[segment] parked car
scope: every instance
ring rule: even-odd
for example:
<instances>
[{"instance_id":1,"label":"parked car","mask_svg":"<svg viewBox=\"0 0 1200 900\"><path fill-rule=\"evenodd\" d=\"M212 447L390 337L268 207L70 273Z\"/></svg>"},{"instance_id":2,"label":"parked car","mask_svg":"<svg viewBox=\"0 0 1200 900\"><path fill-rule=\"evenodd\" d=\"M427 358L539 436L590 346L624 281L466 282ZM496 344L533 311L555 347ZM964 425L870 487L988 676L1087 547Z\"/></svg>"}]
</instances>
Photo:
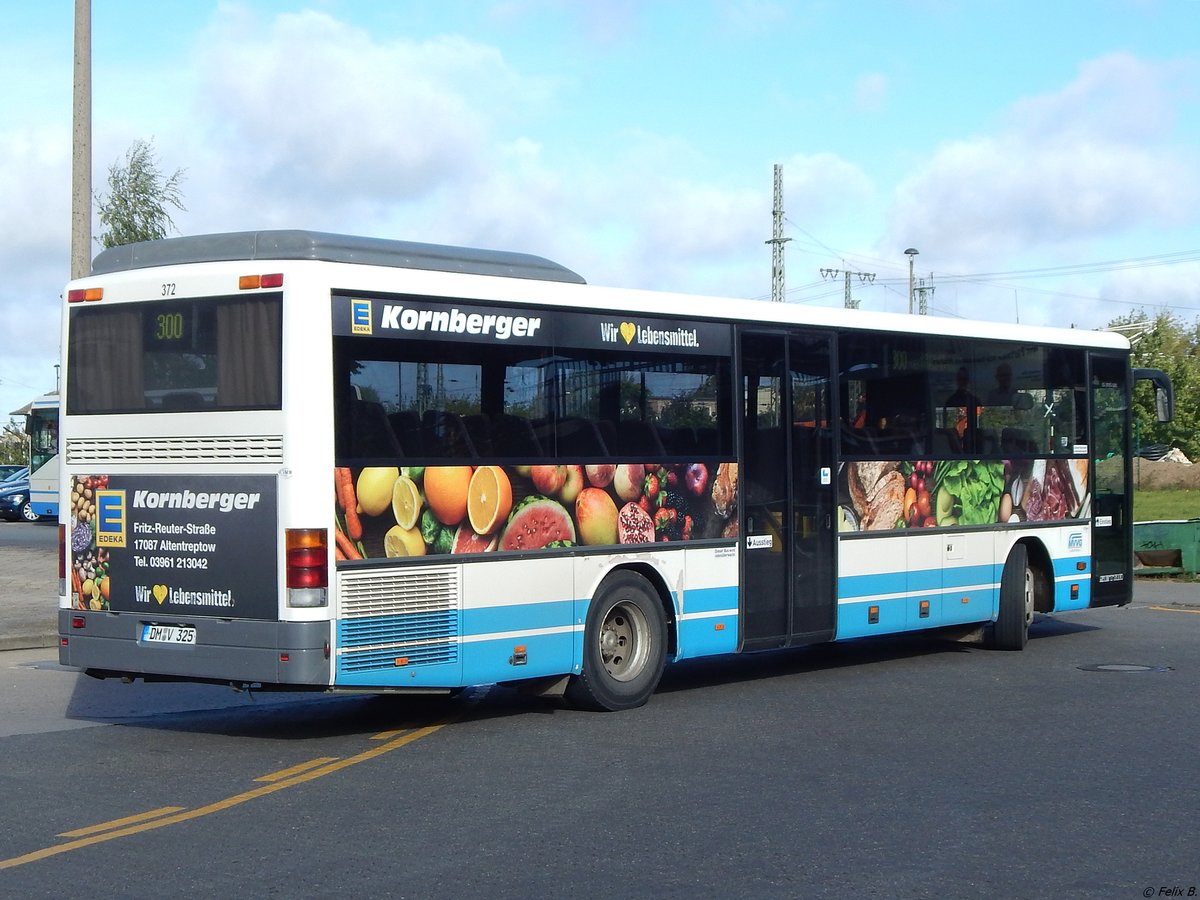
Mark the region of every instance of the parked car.
<instances>
[{"instance_id":1,"label":"parked car","mask_svg":"<svg viewBox=\"0 0 1200 900\"><path fill-rule=\"evenodd\" d=\"M18 476L28 478L29 472L27 466L16 464L0 464L0 483L7 481Z\"/></svg>"},{"instance_id":2,"label":"parked car","mask_svg":"<svg viewBox=\"0 0 1200 900\"><path fill-rule=\"evenodd\" d=\"M0 516L9 521L23 520L29 522L36 522L41 518L30 505L30 484L27 475L23 478L10 479L0 483Z\"/></svg>"}]
</instances>

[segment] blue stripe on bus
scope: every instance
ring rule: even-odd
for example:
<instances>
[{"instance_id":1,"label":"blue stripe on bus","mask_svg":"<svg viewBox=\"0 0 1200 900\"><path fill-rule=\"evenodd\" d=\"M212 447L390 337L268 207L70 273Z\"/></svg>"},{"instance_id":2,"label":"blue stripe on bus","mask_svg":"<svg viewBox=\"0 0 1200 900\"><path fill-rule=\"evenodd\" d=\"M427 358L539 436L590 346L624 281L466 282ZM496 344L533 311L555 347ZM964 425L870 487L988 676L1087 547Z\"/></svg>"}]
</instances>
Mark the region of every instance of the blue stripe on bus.
<instances>
[{"instance_id":1,"label":"blue stripe on bus","mask_svg":"<svg viewBox=\"0 0 1200 900\"><path fill-rule=\"evenodd\" d=\"M463 646L462 684L484 684L567 673L572 671L576 644L575 633L568 622L564 624L565 630L547 634L536 634L469 642Z\"/></svg>"},{"instance_id":2,"label":"blue stripe on bus","mask_svg":"<svg viewBox=\"0 0 1200 900\"><path fill-rule=\"evenodd\" d=\"M738 644L738 614L739 592L736 585L686 590L684 616L677 623L678 645L677 659L694 658L735 652ZM725 611L722 615L696 615Z\"/></svg>"},{"instance_id":3,"label":"blue stripe on bus","mask_svg":"<svg viewBox=\"0 0 1200 900\"><path fill-rule=\"evenodd\" d=\"M575 603L571 600L477 608L467 608L462 611L462 631L464 636L476 636L570 625L573 621Z\"/></svg>"},{"instance_id":4,"label":"blue stripe on bus","mask_svg":"<svg viewBox=\"0 0 1200 900\"><path fill-rule=\"evenodd\" d=\"M1089 557L1085 556L1075 556L1053 560L1054 578L1065 578L1069 577L1090 578L1088 567ZM1077 567L1081 562L1086 567L1082 570Z\"/></svg>"},{"instance_id":5,"label":"blue stripe on bus","mask_svg":"<svg viewBox=\"0 0 1200 900\"><path fill-rule=\"evenodd\" d=\"M938 568L863 575L848 575L838 577L838 596L846 601L865 600L884 595L918 592L935 592L976 585L998 585L1002 566L984 564L949 568Z\"/></svg>"},{"instance_id":6,"label":"blue stripe on bus","mask_svg":"<svg viewBox=\"0 0 1200 900\"><path fill-rule=\"evenodd\" d=\"M587 601L568 600L395 616L381 616L342 620L338 624L337 683L342 685L423 686L488 683L578 671L583 649L583 630L574 617L585 617ZM686 594L686 612L678 622L679 659L735 652L738 641L738 588L731 586L688 590Z\"/></svg>"}]
</instances>

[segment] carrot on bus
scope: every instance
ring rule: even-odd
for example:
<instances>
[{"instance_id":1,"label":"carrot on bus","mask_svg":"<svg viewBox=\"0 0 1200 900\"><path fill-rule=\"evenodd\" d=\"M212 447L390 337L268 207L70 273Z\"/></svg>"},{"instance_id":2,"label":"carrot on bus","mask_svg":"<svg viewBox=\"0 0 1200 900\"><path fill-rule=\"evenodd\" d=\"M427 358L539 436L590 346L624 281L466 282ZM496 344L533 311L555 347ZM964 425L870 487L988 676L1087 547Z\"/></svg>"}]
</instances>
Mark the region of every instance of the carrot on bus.
<instances>
[{"instance_id":1,"label":"carrot on bus","mask_svg":"<svg viewBox=\"0 0 1200 900\"><path fill-rule=\"evenodd\" d=\"M339 504L344 510L346 522L346 530L349 537L354 540L360 540L362 536L362 526L357 509L357 501L350 468L338 467L335 470L335 482Z\"/></svg>"},{"instance_id":2,"label":"carrot on bus","mask_svg":"<svg viewBox=\"0 0 1200 900\"><path fill-rule=\"evenodd\" d=\"M343 553L346 559L361 559L362 555L358 550L350 539L339 529L335 528L334 531L337 549Z\"/></svg>"}]
</instances>

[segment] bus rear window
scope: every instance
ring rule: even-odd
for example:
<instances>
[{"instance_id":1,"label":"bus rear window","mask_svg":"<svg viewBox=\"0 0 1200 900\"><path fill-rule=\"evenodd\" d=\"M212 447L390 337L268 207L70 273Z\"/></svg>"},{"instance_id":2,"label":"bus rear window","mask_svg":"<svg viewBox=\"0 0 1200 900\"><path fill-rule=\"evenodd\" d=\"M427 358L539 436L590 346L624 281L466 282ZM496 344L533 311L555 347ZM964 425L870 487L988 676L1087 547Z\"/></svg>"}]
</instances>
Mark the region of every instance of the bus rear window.
<instances>
[{"instance_id":1,"label":"bus rear window","mask_svg":"<svg viewBox=\"0 0 1200 900\"><path fill-rule=\"evenodd\" d=\"M73 415L124 413L275 409L281 406L281 296L276 294L72 308L69 322L66 412Z\"/></svg>"}]
</instances>

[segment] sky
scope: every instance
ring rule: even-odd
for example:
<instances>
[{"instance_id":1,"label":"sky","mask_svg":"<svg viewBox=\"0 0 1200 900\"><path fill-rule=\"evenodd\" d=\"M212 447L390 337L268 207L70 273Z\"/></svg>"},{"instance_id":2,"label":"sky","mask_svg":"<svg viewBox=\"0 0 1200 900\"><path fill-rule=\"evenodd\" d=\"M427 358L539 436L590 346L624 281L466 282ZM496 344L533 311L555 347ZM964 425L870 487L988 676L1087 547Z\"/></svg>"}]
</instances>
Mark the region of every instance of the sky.
<instances>
[{"instance_id":1,"label":"sky","mask_svg":"<svg viewBox=\"0 0 1200 900\"><path fill-rule=\"evenodd\" d=\"M182 169L183 211L171 211L179 234L297 228L533 253L564 264L595 284L767 299L770 295L774 165L782 168L787 303L841 307L847 271L860 310L908 311L909 255L932 315L1097 329L1133 311L1166 312L1190 326L1200 309L1200 0L448 0L92 0L92 188L105 194L108 173L135 141L151 141L164 175ZM70 268L73 3L0 0L0 314L6 324L0 357L0 417L55 385L62 293Z\"/></svg>"}]
</instances>

